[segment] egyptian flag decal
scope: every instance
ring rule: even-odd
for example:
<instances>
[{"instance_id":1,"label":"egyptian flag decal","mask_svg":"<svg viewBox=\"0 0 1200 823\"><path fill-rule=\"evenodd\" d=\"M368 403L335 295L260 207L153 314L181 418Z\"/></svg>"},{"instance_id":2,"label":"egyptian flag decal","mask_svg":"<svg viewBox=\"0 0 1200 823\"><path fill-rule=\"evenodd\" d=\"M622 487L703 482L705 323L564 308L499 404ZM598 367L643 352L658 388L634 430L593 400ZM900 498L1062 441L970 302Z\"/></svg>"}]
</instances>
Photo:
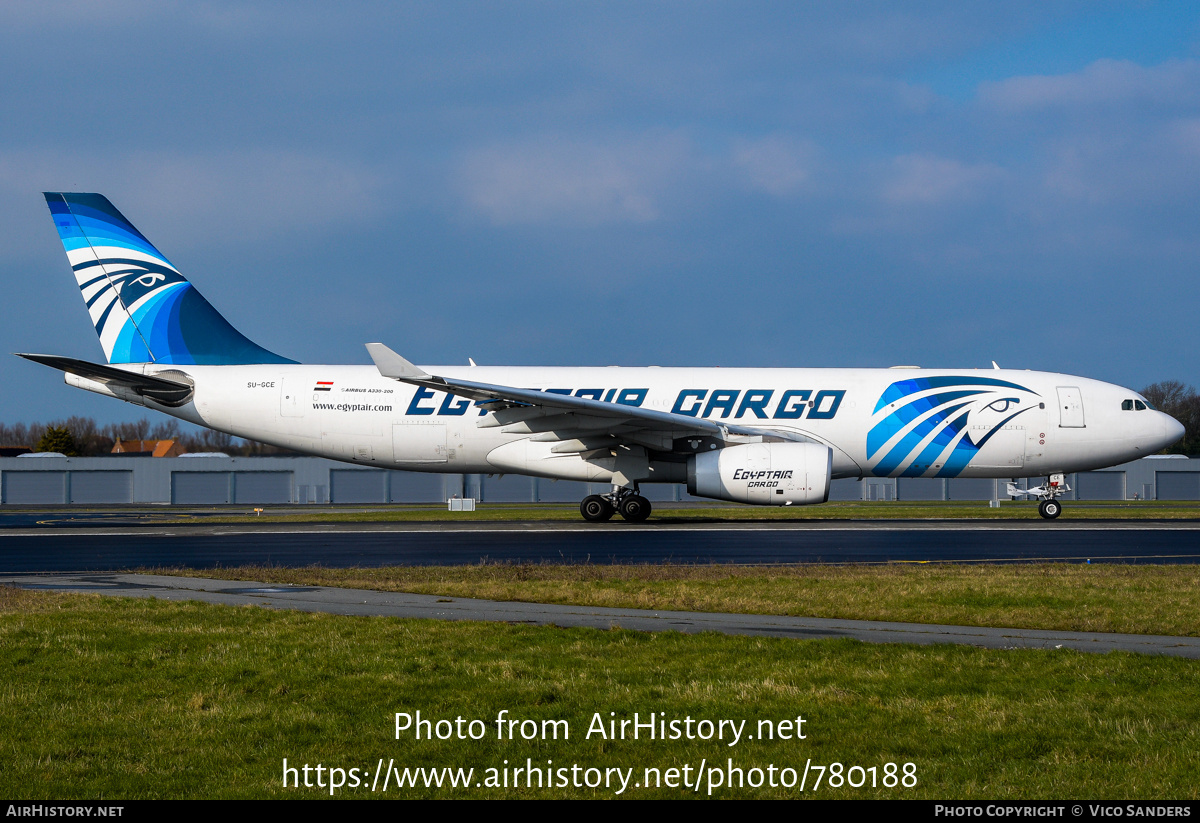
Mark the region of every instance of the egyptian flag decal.
<instances>
[{"instance_id":1,"label":"egyptian flag decal","mask_svg":"<svg viewBox=\"0 0 1200 823\"><path fill-rule=\"evenodd\" d=\"M319 392L323 391L326 392L331 391L333 385L333 381L317 381L314 390Z\"/></svg>"}]
</instances>

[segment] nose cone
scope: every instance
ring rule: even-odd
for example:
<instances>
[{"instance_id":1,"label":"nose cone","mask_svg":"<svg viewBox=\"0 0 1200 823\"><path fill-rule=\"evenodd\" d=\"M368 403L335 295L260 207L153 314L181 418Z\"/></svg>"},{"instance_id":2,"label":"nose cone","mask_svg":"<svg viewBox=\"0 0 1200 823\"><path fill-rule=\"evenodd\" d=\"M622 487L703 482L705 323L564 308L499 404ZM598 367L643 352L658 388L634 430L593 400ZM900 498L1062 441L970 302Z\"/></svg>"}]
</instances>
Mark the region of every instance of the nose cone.
<instances>
[{"instance_id":1,"label":"nose cone","mask_svg":"<svg viewBox=\"0 0 1200 823\"><path fill-rule=\"evenodd\" d=\"M1165 413L1154 411L1152 417L1147 423L1146 449L1150 452L1155 452L1172 445L1177 442L1184 436L1185 430L1184 426L1176 420Z\"/></svg>"}]
</instances>

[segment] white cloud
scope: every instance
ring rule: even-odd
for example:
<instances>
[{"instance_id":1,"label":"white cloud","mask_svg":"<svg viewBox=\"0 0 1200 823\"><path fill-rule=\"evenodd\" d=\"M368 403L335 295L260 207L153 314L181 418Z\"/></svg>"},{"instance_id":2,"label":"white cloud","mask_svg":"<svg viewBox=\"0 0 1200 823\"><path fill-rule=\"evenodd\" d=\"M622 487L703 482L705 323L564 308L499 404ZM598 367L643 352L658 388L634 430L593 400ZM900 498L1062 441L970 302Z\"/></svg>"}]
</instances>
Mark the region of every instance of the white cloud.
<instances>
[{"instance_id":1,"label":"white cloud","mask_svg":"<svg viewBox=\"0 0 1200 823\"><path fill-rule=\"evenodd\" d=\"M1193 60L1171 60L1150 68L1125 60L1101 59L1079 71L1060 75L1014 77L998 82L981 84L978 97L984 104L1006 112L1037 111L1053 108L1083 108L1137 103L1176 106L1183 102L1200 103L1200 62Z\"/></svg>"},{"instance_id":2,"label":"white cloud","mask_svg":"<svg viewBox=\"0 0 1200 823\"><path fill-rule=\"evenodd\" d=\"M171 152L137 152L121 157L59 154L41 151L0 153L0 190L6 203L25 202L40 191L96 191L104 194L139 227L139 215L150 215L161 225L179 226L178 238L184 242L211 242L212 237L202 238L187 229L200 221L208 232L219 231L223 239L251 239L266 235L279 235L350 219L371 212L381 182L364 167L318 155L284 151L249 150L191 154Z\"/></svg>"},{"instance_id":3,"label":"white cloud","mask_svg":"<svg viewBox=\"0 0 1200 823\"><path fill-rule=\"evenodd\" d=\"M967 164L957 160L926 154L911 154L894 158L890 176L883 185L882 196L885 201L897 205L930 205L976 199L980 197L983 190L995 184L1004 176L1003 169L993 164Z\"/></svg>"},{"instance_id":4,"label":"white cloud","mask_svg":"<svg viewBox=\"0 0 1200 823\"><path fill-rule=\"evenodd\" d=\"M1137 239L1174 233L1180 242L1191 242L1186 228L1200 177L1200 60L1171 60L1148 67L1125 60L1096 60L1079 71L1061 75L1016 77L979 87L980 109L995 135L1020 146L1027 158L1009 164L1023 180L1020 197L1009 200L1009 207L1041 227L1060 227L1065 235L1085 237L1098 248L1113 246L1119 237L1131 246Z\"/></svg>"},{"instance_id":5,"label":"white cloud","mask_svg":"<svg viewBox=\"0 0 1200 823\"><path fill-rule=\"evenodd\" d=\"M468 206L497 224L544 222L580 222L588 224L615 222L648 222L660 218L663 194L670 183L691 160L690 144L684 138L669 135L602 142L540 137L525 142L477 149L466 154L458 169L458 184Z\"/></svg>"},{"instance_id":6,"label":"white cloud","mask_svg":"<svg viewBox=\"0 0 1200 823\"><path fill-rule=\"evenodd\" d=\"M1200 117L1180 119L1174 123L1169 130L1170 142L1183 154L1200 156Z\"/></svg>"},{"instance_id":7,"label":"white cloud","mask_svg":"<svg viewBox=\"0 0 1200 823\"><path fill-rule=\"evenodd\" d=\"M811 178L817 155L816 145L808 141L801 141L782 135L773 135L757 140L738 140L733 144L732 161L735 167L742 172L752 187L777 196L785 196L793 194L804 188Z\"/></svg>"},{"instance_id":8,"label":"white cloud","mask_svg":"<svg viewBox=\"0 0 1200 823\"><path fill-rule=\"evenodd\" d=\"M1046 193L1067 202L1097 205L1103 204L1128 212L1154 207L1185 209L1193 202L1200 182L1200 124L1192 118L1153 126L1085 135L1062 141L1048 154L1043 183Z\"/></svg>"}]
</instances>

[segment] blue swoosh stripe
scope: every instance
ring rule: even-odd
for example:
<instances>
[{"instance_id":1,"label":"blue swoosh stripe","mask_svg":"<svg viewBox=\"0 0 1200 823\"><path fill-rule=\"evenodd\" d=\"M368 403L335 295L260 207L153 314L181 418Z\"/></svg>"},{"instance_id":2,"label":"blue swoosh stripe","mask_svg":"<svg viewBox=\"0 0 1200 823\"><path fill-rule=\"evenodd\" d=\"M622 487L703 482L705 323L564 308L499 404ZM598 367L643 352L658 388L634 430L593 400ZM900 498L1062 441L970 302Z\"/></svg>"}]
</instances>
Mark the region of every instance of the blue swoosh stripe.
<instances>
[{"instance_id":1,"label":"blue swoosh stripe","mask_svg":"<svg viewBox=\"0 0 1200 823\"><path fill-rule=\"evenodd\" d=\"M897 433L910 423L935 408L962 398L986 393L982 388L965 390L921 397L897 409L878 423L867 434L867 454L868 460ZM940 420L944 420L948 414L940 416Z\"/></svg>"},{"instance_id":2,"label":"blue swoosh stripe","mask_svg":"<svg viewBox=\"0 0 1200 823\"><path fill-rule=\"evenodd\" d=\"M920 453L903 475L907 477L923 475L952 442L957 432L952 426L947 426L940 430L930 443Z\"/></svg>"},{"instance_id":3,"label":"blue swoosh stripe","mask_svg":"<svg viewBox=\"0 0 1200 823\"><path fill-rule=\"evenodd\" d=\"M978 448L964 435L957 443L942 468L935 476L940 477L954 477L958 475L978 452ZM966 423L970 412L966 412L949 424L948 429L952 428L955 435L961 432Z\"/></svg>"},{"instance_id":4,"label":"blue swoosh stripe","mask_svg":"<svg viewBox=\"0 0 1200 823\"><path fill-rule=\"evenodd\" d=\"M904 436L900 441L873 469L873 473L880 475L890 475L919 443L939 426L943 424L947 417L967 405L965 402L946 409L938 414L931 416L919 424Z\"/></svg>"},{"instance_id":5,"label":"blue swoosh stripe","mask_svg":"<svg viewBox=\"0 0 1200 823\"><path fill-rule=\"evenodd\" d=\"M987 386L1012 388L1035 394L1026 387L994 378L966 376L937 376L908 379L891 384L883 393L873 411L874 414L889 404L917 392L951 386Z\"/></svg>"}]
</instances>

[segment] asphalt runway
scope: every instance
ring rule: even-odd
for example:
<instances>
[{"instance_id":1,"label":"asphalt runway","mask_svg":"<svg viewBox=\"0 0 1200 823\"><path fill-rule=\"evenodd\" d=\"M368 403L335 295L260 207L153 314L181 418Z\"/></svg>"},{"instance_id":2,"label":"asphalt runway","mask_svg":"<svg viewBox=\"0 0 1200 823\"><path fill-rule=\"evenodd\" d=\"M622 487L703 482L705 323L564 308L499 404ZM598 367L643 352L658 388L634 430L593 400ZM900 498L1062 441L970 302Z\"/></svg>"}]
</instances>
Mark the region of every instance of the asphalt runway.
<instances>
[{"instance_id":1,"label":"asphalt runway","mask_svg":"<svg viewBox=\"0 0 1200 823\"><path fill-rule=\"evenodd\" d=\"M1030 521L903 521L819 522L805 521L785 523L658 524L510 523L272 525L62 529L10 529L0 532L0 573L92 572L164 567L208 568L247 565L352 567L502 563L765 564L982 562L1200 563L1200 524L1134 521L1041 523Z\"/></svg>"}]
</instances>

